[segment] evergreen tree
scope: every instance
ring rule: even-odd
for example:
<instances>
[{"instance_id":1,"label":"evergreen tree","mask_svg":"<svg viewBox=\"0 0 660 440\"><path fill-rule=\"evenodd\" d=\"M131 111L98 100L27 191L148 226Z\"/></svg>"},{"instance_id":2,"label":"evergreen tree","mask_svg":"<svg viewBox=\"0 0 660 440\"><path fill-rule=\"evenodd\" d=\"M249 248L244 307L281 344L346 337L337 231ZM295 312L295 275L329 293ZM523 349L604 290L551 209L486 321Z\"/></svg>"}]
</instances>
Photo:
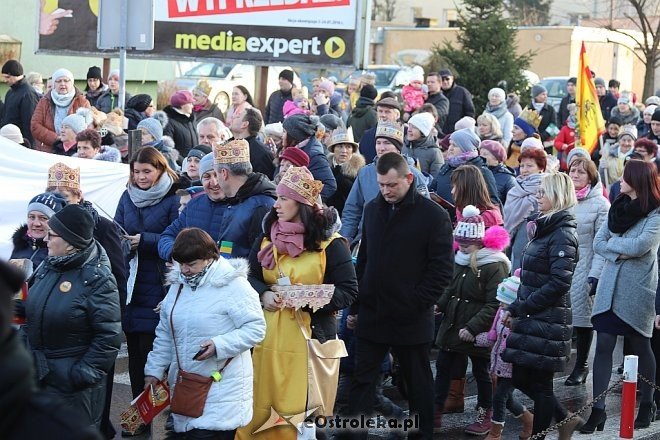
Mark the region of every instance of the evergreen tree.
<instances>
[{"instance_id":1,"label":"evergreen tree","mask_svg":"<svg viewBox=\"0 0 660 440\"><path fill-rule=\"evenodd\" d=\"M488 91L503 81L507 83L506 92L524 93L525 98L528 87L522 71L528 69L533 54L529 52L519 56L515 53L517 46L515 40L517 31L510 20L503 17L503 0L464 0L464 10L459 14L458 23L460 30L455 44L434 45L428 71L438 70L443 67L450 67L460 84L464 86L472 93L477 114L481 113L487 102Z\"/></svg>"}]
</instances>

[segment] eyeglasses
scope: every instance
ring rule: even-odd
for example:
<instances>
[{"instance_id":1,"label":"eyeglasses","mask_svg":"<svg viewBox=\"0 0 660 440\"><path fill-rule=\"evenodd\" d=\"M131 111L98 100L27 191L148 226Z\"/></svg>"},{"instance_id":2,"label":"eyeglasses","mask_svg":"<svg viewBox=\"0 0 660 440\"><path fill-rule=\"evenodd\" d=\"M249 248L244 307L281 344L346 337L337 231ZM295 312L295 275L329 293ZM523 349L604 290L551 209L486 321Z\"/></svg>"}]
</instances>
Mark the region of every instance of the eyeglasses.
<instances>
[{"instance_id":1,"label":"eyeglasses","mask_svg":"<svg viewBox=\"0 0 660 440\"><path fill-rule=\"evenodd\" d=\"M451 78L452 77L444 76L440 78L442 79L440 80L445 81L449 81Z\"/></svg>"}]
</instances>

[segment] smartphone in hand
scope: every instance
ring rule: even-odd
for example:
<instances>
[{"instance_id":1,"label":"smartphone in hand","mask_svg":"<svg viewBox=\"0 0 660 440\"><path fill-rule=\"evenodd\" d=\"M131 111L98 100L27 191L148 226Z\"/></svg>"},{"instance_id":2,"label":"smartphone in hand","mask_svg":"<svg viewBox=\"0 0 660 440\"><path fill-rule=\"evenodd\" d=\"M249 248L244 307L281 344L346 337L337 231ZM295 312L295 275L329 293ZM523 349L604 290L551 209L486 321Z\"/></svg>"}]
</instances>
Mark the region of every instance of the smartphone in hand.
<instances>
[{"instance_id":1,"label":"smartphone in hand","mask_svg":"<svg viewBox=\"0 0 660 440\"><path fill-rule=\"evenodd\" d=\"M192 359L193 360L198 360L199 356L200 356L206 351L208 347L202 347L194 356Z\"/></svg>"}]
</instances>

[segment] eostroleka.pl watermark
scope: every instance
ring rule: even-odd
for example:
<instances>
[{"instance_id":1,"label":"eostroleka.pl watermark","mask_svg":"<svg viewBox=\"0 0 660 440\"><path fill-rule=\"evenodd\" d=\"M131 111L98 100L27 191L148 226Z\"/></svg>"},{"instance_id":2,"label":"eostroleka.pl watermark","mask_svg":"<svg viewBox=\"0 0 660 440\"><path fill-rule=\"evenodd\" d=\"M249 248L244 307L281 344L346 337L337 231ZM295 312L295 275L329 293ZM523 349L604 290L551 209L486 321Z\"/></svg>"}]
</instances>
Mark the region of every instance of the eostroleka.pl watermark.
<instances>
[{"instance_id":1,"label":"eostroleka.pl watermark","mask_svg":"<svg viewBox=\"0 0 660 440\"><path fill-rule=\"evenodd\" d=\"M256 430L253 434L272 428L280 426L293 426L300 434L306 429L313 429L348 430L352 432L358 431L371 430L403 431L401 432L415 431L419 429L419 418L417 414L402 418L388 417L381 415L368 416L364 415L350 417L337 415L331 416L310 416L317 408L311 409L301 413L289 415L285 415L280 413L271 407L271 414L268 420L260 427Z\"/></svg>"}]
</instances>

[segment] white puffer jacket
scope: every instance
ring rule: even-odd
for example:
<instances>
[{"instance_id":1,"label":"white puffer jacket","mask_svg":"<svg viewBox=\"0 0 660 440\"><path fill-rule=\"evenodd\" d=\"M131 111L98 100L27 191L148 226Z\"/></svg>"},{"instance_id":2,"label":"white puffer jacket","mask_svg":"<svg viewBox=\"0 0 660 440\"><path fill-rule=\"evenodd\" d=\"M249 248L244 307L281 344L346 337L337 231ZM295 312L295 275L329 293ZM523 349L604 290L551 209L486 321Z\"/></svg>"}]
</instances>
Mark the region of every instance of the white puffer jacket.
<instances>
[{"instance_id":1,"label":"white puffer jacket","mask_svg":"<svg viewBox=\"0 0 660 440\"><path fill-rule=\"evenodd\" d=\"M602 184L598 182L584 199L580 201L574 209L574 213L577 220L577 230L579 247L578 252L579 258L574 272L570 290L571 300L571 308L573 316L573 326L590 328L593 298L589 296L590 288L588 282L589 277L599 279L604 265L604 258L600 255L594 253L593 246L595 235L607 218L610 204L603 194Z\"/></svg>"},{"instance_id":2,"label":"white puffer jacket","mask_svg":"<svg viewBox=\"0 0 660 440\"><path fill-rule=\"evenodd\" d=\"M181 365L185 371L209 377L224 366L228 358L235 357L224 371L220 382L213 382L206 403L203 415L197 419L173 414L175 432L186 432L193 429L216 430L231 430L247 425L252 418L253 396L253 370L250 349L264 339L266 326L258 295L247 281L248 263L243 259L226 259L222 258L213 263L195 291L185 284L174 309L173 324ZM179 272L176 268L167 276L172 285L161 307L160 321L156 330L156 338L145 367L145 375L162 378L169 367L169 382L174 394L177 363L170 321L170 316L180 284ZM191 360L200 348L200 343L212 338L216 348L216 357L201 361Z\"/></svg>"}]
</instances>

